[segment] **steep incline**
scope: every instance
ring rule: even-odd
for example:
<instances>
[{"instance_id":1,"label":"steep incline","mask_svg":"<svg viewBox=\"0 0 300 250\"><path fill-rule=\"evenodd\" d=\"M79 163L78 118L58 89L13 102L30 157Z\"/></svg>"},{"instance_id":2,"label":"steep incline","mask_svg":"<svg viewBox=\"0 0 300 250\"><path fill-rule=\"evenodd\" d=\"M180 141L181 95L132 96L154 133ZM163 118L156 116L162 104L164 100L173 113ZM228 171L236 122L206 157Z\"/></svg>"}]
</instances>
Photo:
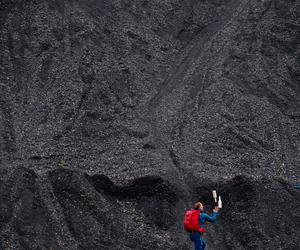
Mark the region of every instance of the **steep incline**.
<instances>
[{"instance_id":1,"label":"steep incline","mask_svg":"<svg viewBox=\"0 0 300 250\"><path fill-rule=\"evenodd\" d=\"M55 250L84 249L189 249L190 243L182 238L175 237L178 233L177 221L179 200L177 188L158 176L146 176L140 179L136 179L124 186L116 185L107 177L103 175L96 175L90 176L73 170L53 170L42 176L38 176L31 170L23 168L1 169L0 198L1 202L0 211L0 249L51 249ZM300 231L296 228L299 224L300 193L292 189L289 184L280 179L272 180L265 178L248 178L244 176L238 176L233 179L216 183L203 179L191 186L193 198L204 200L207 206L211 206L211 189L217 188L226 203L218 224L208 228L208 245L210 249L292 249L296 250L299 245Z\"/></svg>"},{"instance_id":2,"label":"steep incline","mask_svg":"<svg viewBox=\"0 0 300 250\"><path fill-rule=\"evenodd\" d=\"M172 82L178 82L174 89L170 89L158 96L160 106L155 108L156 131L167 147L172 149L172 153L177 165L187 173L198 176L209 174L213 178L221 175L231 177L238 172L253 175L260 175L271 174L295 181L299 180L299 120L296 114L300 111L299 93L297 85L299 66L297 59L299 55L298 36L299 4L293 1L285 5L279 1L254 1L245 3L244 8L239 8L234 18L209 41L199 56L195 58L186 72L180 72Z\"/></svg>"},{"instance_id":3,"label":"steep incline","mask_svg":"<svg viewBox=\"0 0 300 250\"><path fill-rule=\"evenodd\" d=\"M180 167L177 160L172 147L167 144L163 134L158 127L157 123L159 118L157 112L163 98L179 88L184 89L186 83L188 88L191 83L185 81L186 76L193 66L196 60L201 60L203 66L207 60L205 53L211 45L214 40L218 35L222 31L232 22L235 17L239 15L244 8L248 1L243 1L237 2L231 1L228 7L228 11L221 16L219 20L215 21L206 27L192 40L191 44L187 45L187 49L188 51L182 60L179 64L175 63L175 64L168 74L166 78L161 84L158 89L157 94L155 94L149 102L149 121L151 125L152 133L158 148L165 153L162 153L165 159L170 159L169 164L174 165L177 169L174 171L179 171L177 179L181 179L185 174L185 169ZM177 61L180 60L182 55L180 55ZM173 107L173 113L177 107ZM180 185L184 185L185 179ZM205 73L205 69L201 71ZM173 175L175 173L171 170ZM198 71L197 74L201 74ZM176 115L180 117L180 114ZM200 85L205 83L197 84Z\"/></svg>"},{"instance_id":4,"label":"steep incline","mask_svg":"<svg viewBox=\"0 0 300 250\"><path fill-rule=\"evenodd\" d=\"M300 2L293 0L152 0L98 0L48 1L2 0L0 4L0 241L0 249L189 249L191 245L181 225L184 211L200 198L211 207L210 190L216 187L223 196L225 207L218 225L209 227L207 237L208 249L299 249L299 192L290 188L300 181L300 28ZM65 162L64 167L59 167L58 162Z\"/></svg>"}]
</instances>

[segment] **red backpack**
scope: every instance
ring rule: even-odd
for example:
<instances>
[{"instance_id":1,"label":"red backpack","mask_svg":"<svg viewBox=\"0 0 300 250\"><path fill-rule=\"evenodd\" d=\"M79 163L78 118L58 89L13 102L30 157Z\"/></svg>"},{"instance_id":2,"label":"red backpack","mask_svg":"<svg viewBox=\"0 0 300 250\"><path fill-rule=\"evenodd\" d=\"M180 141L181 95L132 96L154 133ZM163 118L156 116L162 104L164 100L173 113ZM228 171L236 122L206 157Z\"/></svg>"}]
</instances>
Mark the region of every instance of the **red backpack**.
<instances>
[{"instance_id":1,"label":"red backpack","mask_svg":"<svg viewBox=\"0 0 300 250\"><path fill-rule=\"evenodd\" d=\"M200 227L199 222L200 210L190 210L186 212L184 218L184 227L187 232L199 232L202 234L206 232L203 228Z\"/></svg>"}]
</instances>

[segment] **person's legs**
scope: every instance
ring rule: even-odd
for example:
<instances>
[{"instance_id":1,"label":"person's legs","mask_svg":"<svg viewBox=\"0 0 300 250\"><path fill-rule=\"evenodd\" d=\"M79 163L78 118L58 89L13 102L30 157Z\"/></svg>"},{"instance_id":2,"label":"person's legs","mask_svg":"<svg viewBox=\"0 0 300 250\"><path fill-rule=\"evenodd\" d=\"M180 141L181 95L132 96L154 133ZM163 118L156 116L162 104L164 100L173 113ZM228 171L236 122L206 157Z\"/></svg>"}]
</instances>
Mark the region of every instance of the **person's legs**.
<instances>
[{"instance_id":1,"label":"person's legs","mask_svg":"<svg viewBox=\"0 0 300 250\"><path fill-rule=\"evenodd\" d=\"M199 239L198 239L196 244L195 242L195 250L204 250L206 245L204 241L200 236Z\"/></svg>"},{"instance_id":2,"label":"person's legs","mask_svg":"<svg viewBox=\"0 0 300 250\"><path fill-rule=\"evenodd\" d=\"M203 239L201 238L200 238L202 246L202 248L200 249L204 250L206 245Z\"/></svg>"},{"instance_id":3,"label":"person's legs","mask_svg":"<svg viewBox=\"0 0 300 250\"><path fill-rule=\"evenodd\" d=\"M205 247L205 243L204 242L201 238L199 233L191 233L190 235L190 239L193 241L195 246L195 250L201 250L205 249L202 247Z\"/></svg>"}]
</instances>

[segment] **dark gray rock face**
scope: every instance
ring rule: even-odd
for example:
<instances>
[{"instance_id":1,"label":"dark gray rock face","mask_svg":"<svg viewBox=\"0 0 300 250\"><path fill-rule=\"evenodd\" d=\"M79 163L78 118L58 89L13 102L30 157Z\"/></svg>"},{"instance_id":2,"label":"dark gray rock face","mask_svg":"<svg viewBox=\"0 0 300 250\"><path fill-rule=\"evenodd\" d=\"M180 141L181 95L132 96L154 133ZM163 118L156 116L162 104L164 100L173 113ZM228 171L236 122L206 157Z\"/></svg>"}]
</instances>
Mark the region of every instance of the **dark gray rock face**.
<instances>
[{"instance_id":1,"label":"dark gray rock face","mask_svg":"<svg viewBox=\"0 0 300 250\"><path fill-rule=\"evenodd\" d=\"M1 249L179 249L190 249L190 242L186 240L179 223L181 211L180 190L158 176L147 176L136 179L125 185L117 185L104 175L89 175L71 170L54 170L43 176L37 176L34 171L26 168L2 169L0 192L1 205L0 210ZM201 199L209 209L213 205L211 201L211 190L217 188L226 204L217 224L208 228L207 236L209 249L299 249L299 220L300 194L286 182L280 179L254 178L242 176L238 176L230 180L214 182L204 178L190 186L193 199Z\"/></svg>"},{"instance_id":2,"label":"dark gray rock face","mask_svg":"<svg viewBox=\"0 0 300 250\"><path fill-rule=\"evenodd\" d=\"M217 225L208 226L207 249L300 249L299 191L291 188L300 178L300 2L296 0L214 0L188 1L82 0L73 1L15 0L1 0L0 5L0 194L0 249L191 249L192 245L182 227L183 212L196 200L203 200L209 211L211 204L211 188L218 188L225 204ZM65 160L65 167L58 169L58 163Z\"/></svg>"}]
</instances>

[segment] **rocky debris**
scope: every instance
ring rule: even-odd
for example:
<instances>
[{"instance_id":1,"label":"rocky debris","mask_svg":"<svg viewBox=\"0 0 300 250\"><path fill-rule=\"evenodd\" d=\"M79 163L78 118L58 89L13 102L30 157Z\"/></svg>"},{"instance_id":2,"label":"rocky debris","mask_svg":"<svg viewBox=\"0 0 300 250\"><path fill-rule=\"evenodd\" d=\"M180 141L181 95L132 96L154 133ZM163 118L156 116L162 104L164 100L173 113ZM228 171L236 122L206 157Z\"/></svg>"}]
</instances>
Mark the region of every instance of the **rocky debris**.
<instances>
[{"instance_id":1,"label":"rocky debris","mask_svg":"<svg viewBox=\"0 0 300 250\"><path fill-rule=\"evenodd\" d=\"M187 239L182 227L182 211L178 211L183 204L177 189L165 180L157 176L146 176L140 179L136 179L124 186L116 185L107 177L103 175L91 175L67 169L59 169L48 172L45 176L37 176L33 171L26 168L2 169L0 191L0 221L1 249L154 249L188 249L191 244ZM206 211L210 210L213 204L211 194L211 190L216 188L223 199L225 205L217 223L208 227L207 240L210 249L272 249L276 247L280 249L298 249L300 236L297 227L299 225L300 193L282 179L272 180L265 178L257 178L242 176L238 176L232 179L215 182L204 179L190 184L193 201L202 200L206 205Z\"/></svg>"},{"instance_id":2,"label":"rocky debris","mask_svg":"<svg viewBox=\"0 0 300 250\"><path fill-rule=\"evenodd\" d=\"M226 204L219 223L208 231L208 249L298 249L299 207L299 190L292 188L300 179L300 145L299 38L300 2L292 0L262 0L166 1L108 0L45 1L1 0L0 5L0 153L1 188L0 197L1 249L189 249L191 245L181 227L183 213L194 201L202 198L210 205L209 188L218 187Z\"/></svg>"},{"instance_id":3,"label":"rocky debris","mask_svg":"<svg viewBox=\"0 0 300 250\"><path fill-rule=\"evenodd\" d=\"M217 189L225 204L217 223L209 228L207 241L210 249L273 249L277 248L282 249L297 249L300 243L299 240L300 232L298 228L300 221L299 212L300 206L299 191L294 191L290 184L280 179L269 179L268 177L256 178L240 175L221 183L208 182L204 179L202 184L194 187L194 194L199 196L208 205L211 201L211 189Z\"/></svg>"}]
</instances>

